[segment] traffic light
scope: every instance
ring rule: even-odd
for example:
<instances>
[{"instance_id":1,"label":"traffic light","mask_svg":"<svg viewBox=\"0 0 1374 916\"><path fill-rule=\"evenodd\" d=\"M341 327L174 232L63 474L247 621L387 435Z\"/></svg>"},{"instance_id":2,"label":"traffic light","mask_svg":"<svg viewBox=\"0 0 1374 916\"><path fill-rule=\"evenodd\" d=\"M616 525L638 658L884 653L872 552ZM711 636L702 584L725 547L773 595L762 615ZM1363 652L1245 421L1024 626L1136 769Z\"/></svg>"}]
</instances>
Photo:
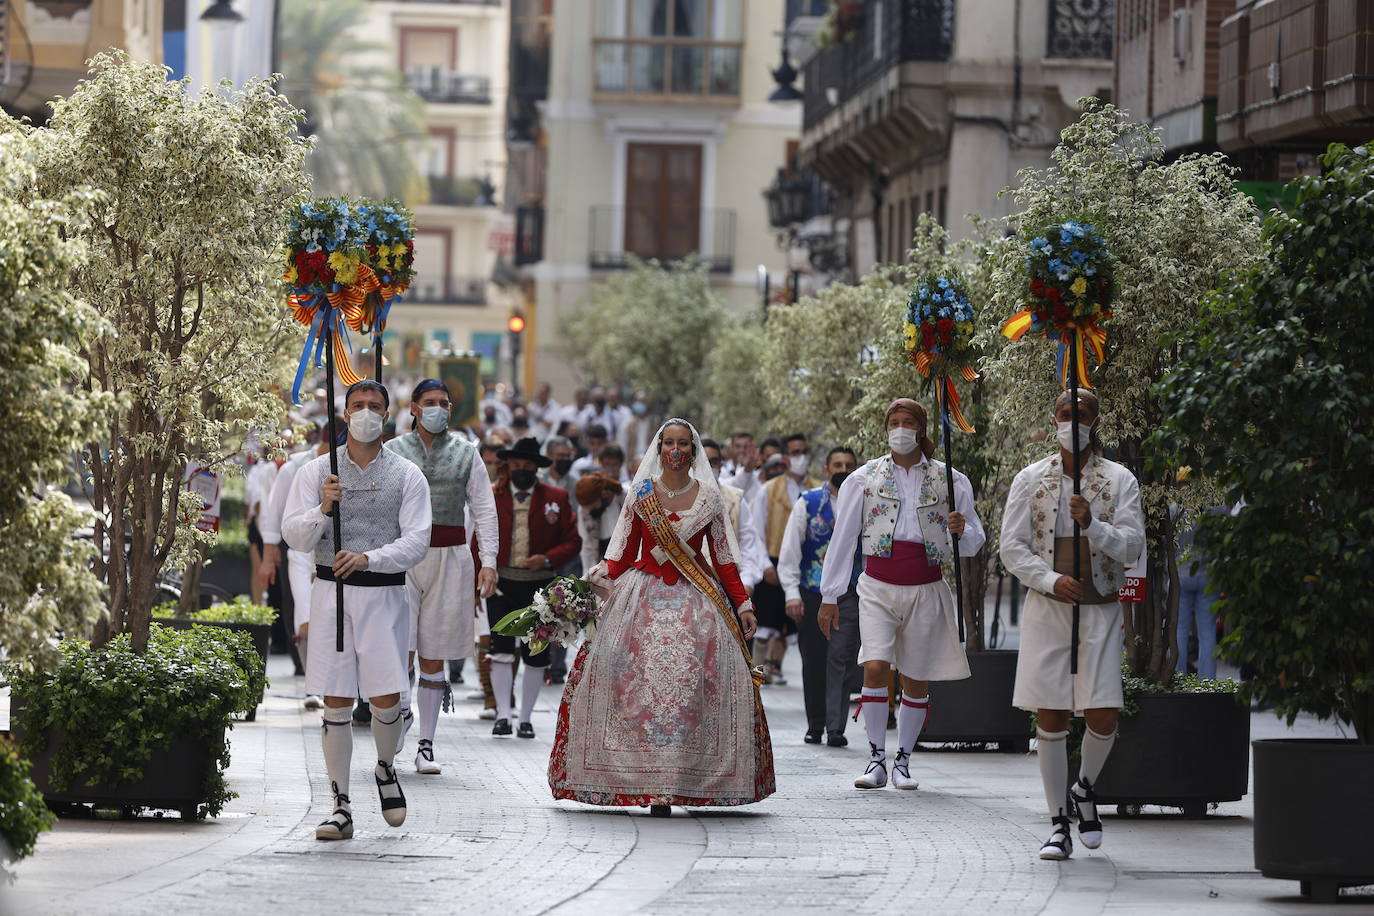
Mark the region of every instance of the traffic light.
<instances>
[{"instance_id":1,"label":"traffic light","mask_svg":"<svg viewBox=\"0 0 1374 916\"><path fill-rule=\"evenodd\" d=\"M508 329L512 335L519 335L524 331L526 324L525 318L519 309L515 309L508 320Z\"/></svg>"}]
</instances>

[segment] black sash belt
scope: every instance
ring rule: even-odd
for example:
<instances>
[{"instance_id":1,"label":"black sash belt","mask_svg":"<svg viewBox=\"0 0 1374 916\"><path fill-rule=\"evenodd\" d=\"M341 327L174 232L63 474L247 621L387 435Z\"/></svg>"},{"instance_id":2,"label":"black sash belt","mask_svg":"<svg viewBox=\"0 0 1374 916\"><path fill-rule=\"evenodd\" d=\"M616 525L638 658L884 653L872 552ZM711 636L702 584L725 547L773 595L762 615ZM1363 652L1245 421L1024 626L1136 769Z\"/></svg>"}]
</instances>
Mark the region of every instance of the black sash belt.
<instances>
[{"instance_id":1,"label":"black sash belt","mask_svg":"<svg viewBox=\"0 0 1374 916\"><path fill-rule=\"evenodd\" d=\"M380 573L363 570L353 572L340 581L349 586L372 587L382 587L400 585L406 585L406 573ZM315 569L317 578L331 582L336 580L331 566L316 565Z\"/></svg>"}]
</instances>

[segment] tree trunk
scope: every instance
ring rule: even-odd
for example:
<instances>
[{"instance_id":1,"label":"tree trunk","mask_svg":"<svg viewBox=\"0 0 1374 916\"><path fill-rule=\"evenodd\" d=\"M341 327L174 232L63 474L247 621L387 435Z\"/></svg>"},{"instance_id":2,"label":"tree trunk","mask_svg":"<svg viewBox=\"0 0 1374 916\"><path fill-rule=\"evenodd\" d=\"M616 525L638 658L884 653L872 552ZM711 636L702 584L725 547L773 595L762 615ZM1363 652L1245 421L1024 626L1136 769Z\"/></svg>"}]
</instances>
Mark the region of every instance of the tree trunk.
<instances>
[{"instance_id":1,"label":"tree trunk","mask_svg":"<svg viewBox=\"0 0 1374 916\"><path fill-rule=\"evenodd\" d=\"M984 650L984 632L985 628L984 611L989 570L988 552L984 547L973 557L961 557L963 579L965 631L965 650L971 652Z\"/></svg>"},{"instance_id":2,"label":"tree trunk","mask_svg":"<svg viewBox=\"0 0 1374 916\"><path fill-rule=\"evenodd\" d=\"M177 613L177 617L188 617L200 609L200 583L202 576L207 552L206 545L202 543L197 545L183 573L181 592Z\"/></svg>"}]
</instances>

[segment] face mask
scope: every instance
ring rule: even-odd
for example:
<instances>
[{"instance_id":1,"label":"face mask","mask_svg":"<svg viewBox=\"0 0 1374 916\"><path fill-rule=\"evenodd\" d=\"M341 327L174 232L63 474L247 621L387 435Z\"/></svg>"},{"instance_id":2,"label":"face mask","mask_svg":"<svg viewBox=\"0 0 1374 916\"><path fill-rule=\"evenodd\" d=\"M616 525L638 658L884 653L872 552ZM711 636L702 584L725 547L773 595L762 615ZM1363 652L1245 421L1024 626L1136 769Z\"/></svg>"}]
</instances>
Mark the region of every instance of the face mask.
<instances>
[{"instance_id":1,"label":"face mask","mask_svg":"<svg viewBox=\"0 0 1374 916\"><path fill-rule=\"evenodd\" d=\"M677 471L687 469L690 459L690 453L686 450L679 448L670 449L664 456L663 461L665 467L670 470Z\"/></svg>"},{"instance_id":2,"label":"face mask","mask_svg":"<svg viewBox=\"0 0 1374 916\"><path fill-rule=\"evenodd\" d=\"M368 409L358 409L349 417L349 436L356 441L367 443L377 440L382 435L384 423L382 416Z\"/></svg>"},{"instance_id":3,"label":"face mask","mask_svg":"<svg viewBox=\"0 0 1374 916\"><path fill-rule=\"evenodd\" d=\"M888 430L888 443L893 452L900 455L906 455L915 450L919 442L917 430L901 427Z\"/></svg>"},{"instance_id":4,"label":"face mask","mask_svg":"<svg viewBox=\"0 0 1374 916\"><path fill-rule=\"evenodd\" d=\"M632 410L635 416L642 417L647 413L647 405L643 402L637 401L632 404Z\"/></svg>"},{"instance_id":5,"label":"face mask","mask_svg":"<svg viewBox=\"0 0 1374 916\"><path fill-rule=\"evenodd\" d=\"M789 457L789 469L794 476L802 476L806 473L808 465L808 459L806 455L795 455Z\"/></svg>"},{"instance_id":6,"label":"face mask","mask_svg":"<svg viewBox=\"0 0 1374 916\"><path fill-rule=\"evenodd\" d=\"M830 482L832 486L838 490L844 482L850 475L851 472L845 471L843 472L837 472L831 475Z\"/></svg>"},{"instance_id":7,"label":"face mask","mask_svg":"<svg viewBox=\"0 0 1374 916\"><path fill-rule=\"evenodd\" d=\"M1078 449L1073 449L1073 425L1071 420L1057 423L1057 437L1060 445L1064 450L1081 452L1087 448L1091 441L1092 429L1090 425L1082 423L1078 424Z\"/></svg>"},{"instance_id":8,"label":"face mask","mask_svg":"<svg viewBox=\"0 0 1374 916\"><path fill-rule=\"evenodd\" d=\"M448 428L450 412L444 408L436 406L422 407L421 424L424 429L434 434L439 434Z\"/></svg>"},{"instance_id":9,"label":"face mask","mask_svg":"<svg viewBox=\"0 0 1374 916\"><path fill-rule=\"evenodd\" d=\"M529 490L536 484L536 471L527 468L510 471L510 480L517 490Z\"/></svg>"},{"instance_id":10,"label":"face mask","mask_svg":"<svg viewBox=\"0 0 1374 916\"><path fill-rule=\"evenodd\" d=\"M553 466L556 472L560 477L568 473L573 463L572 459L554 459Z\"/></svg>"}]
</instances>

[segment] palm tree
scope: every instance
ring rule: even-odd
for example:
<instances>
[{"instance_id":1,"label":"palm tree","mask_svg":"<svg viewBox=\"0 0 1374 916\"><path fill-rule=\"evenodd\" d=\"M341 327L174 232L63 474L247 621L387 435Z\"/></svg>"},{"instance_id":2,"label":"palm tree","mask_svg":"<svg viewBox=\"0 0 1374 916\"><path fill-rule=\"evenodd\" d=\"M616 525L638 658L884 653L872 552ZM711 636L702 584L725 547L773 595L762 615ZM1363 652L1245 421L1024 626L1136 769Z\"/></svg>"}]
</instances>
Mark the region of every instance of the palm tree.
<instances>
[{"instance_id":1,"label":"palm tree","mask_svg":"<svg viewBox=\"0 0 1374 916\"><path fill-rule=\"evenodd\" d=\"M350 195L379 198L394 197L410 202L423 200L428 192L412 151L427 140L423 99L407 86L399 70L390 62L392 50L388 44L358 39L365 16L366 0L283 0L280 24L281 92L306 113L302 133L314 136L317 143L305 162L317 196Z\"/></svg>"}]
</instances>

